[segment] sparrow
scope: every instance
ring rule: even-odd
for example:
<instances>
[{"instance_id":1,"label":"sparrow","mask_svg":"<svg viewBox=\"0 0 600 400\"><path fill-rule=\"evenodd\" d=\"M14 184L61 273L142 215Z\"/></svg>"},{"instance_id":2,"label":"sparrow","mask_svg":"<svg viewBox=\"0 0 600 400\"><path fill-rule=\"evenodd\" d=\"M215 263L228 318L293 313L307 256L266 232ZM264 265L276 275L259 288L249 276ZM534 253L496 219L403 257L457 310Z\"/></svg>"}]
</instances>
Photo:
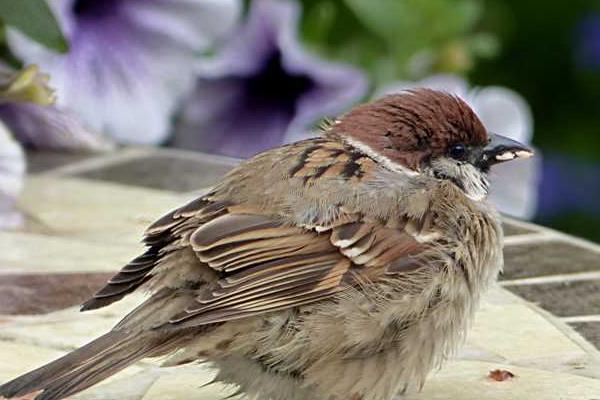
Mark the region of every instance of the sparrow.
<instances>
[{"instance_id":1,"label":"sparrow","mask_svg":"<svg viewBox=\"0 0 600 400\"><path fill-rule=\"evenodd\" d=\"M81 310L90 310L107 306L135 291L146 290L150 296L107 333L75 351L1 386L0 395L10 398L40 391L36 400L59 400L85 389L145 357L166 357L166 366L208 361L219 370L214 380L239 387L239 393L260 400L389 400L409 389L421 389L430 370L440 365L459 346L481 297L502 268L502 231L497 212L486 202L490 166L534 154L522 144L487 131L474 112L458 97L439 91L420 89L393 95L357 107L323 129L322 135L266 151L242 163L202 196L160 218L145 231L146 251L121 269Z\"/></svg>"}]
</instances>

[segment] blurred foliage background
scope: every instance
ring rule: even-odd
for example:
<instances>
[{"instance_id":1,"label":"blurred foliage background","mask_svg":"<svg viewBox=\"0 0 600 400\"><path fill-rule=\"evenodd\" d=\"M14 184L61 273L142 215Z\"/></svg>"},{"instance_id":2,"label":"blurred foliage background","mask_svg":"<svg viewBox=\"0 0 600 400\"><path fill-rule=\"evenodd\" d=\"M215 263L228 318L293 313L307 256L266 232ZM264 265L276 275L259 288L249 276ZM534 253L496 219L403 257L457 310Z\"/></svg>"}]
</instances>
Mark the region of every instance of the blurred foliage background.
<instances>
[{"instance_id":1,"label":"blurred foliage background","mask_svg":"<svg viewBox=\"0 0 600 400\"><path fill-rule=\"evenodd\" d=\"M465 78L472 87L504 86L520 94L531 107L534 123L533 144L542 153L541 178L535 189L538 194L535 221L577 235L600 241L600 81L600 1L571 0L567 2L530 0L281 0L293 4L299 11L298 41L303 48L323 59L352 67L363 72L367 78L369 88L353 102L364 101L394 82L416 82L435 74L452 74ZM45 66L43 60L20 58L5 33L14 29L58 54L68 54L76 33L63 36L65 17L41 0L0 0L0 18L3 22L0 53L5 65L16 70L32 62ZM67 0L71 8L70 19L85 18L87 26L94 18L105 21L123 11L116 3L133 3L140 9L149 6L142 1L128 0ZM171 131L155 141L123 140L123 132L113 135L119 143L165 144L170 142ZM240 3L241 26L258 3L276 0L247 0ZM223 41L215 41L212 46L194 50L198 58L210 57L220 52ZM206 87L206 77L197 76L196 92ZM15 75L7 74L2 85L8 88L14 84ZM31 85L45 85L45 80L28 80ZM282 75L276 79L285 80L285 66L280 66ZM9 126L19 140L18 127ZM285 47L276 50L285 54ZM159 4L167 0L153 0ZM198 0L198 4L212 2Z\"/></svg>"},{"instance_id":2,"label":"blurred foliage background","mask_svg":"<svg viewBox=\"0 0 600 400\"><path fill-rule=\"evenodd\" d=\"M496 58L482 61L469 73L475 83L484 84L492 82L514 88L526 98L533 110L535 125L534 144L542 149L547 159L540 189L540 206L536 221L561 230L600 241L600 111L600 2L581 0L562 2L505 0L483 2L486 11L481 22L495 32L503 47Z\"/></svg>"}]
</instances>

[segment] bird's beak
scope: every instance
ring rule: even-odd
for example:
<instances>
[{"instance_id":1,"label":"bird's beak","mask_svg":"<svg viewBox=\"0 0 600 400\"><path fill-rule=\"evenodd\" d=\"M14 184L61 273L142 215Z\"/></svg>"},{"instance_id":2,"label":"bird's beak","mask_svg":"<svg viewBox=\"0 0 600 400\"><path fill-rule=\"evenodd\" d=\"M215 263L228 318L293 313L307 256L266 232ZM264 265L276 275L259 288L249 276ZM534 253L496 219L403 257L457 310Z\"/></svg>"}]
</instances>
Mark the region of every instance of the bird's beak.
<instances>
[{"instance_id":1,"label":"bird's beak","mask_svg":"<svg viewBox=\"0 0 600 400\"><path fill-rule=\"evenodd\" d=\"M488 135L490 139L487 145L484 147L479 160L480 164L488 167L500 163L516 159L523 159L531 157L535 154L532 149L514 140L497 134L489 133Z\"/></svg>"}]
</instances>

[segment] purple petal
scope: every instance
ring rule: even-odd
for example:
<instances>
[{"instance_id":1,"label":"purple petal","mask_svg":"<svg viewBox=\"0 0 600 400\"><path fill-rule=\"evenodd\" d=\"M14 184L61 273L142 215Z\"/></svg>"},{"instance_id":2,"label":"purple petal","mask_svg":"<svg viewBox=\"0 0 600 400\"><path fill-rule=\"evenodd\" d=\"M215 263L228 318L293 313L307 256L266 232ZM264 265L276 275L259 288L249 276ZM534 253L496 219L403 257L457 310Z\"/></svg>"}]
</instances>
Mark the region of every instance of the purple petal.
<instances>
[{"instance_id":1,"label":"purple petal","mask_svg":"<svg viewBox=\"0 0 600 400\"><path fill-rule=\"evenodd\" d=\"M323 61L307 53L300 45L297 35L299 10L296 4L288 1L261 0L253 2L247 21L218 54L212 59L204 61L197 66L198 77L194 90L186 102L173 143L177 147L216 152L238 157L249 157L257 152L305 136L311 124L323 117L339 113L357 101L364 95L367 86L365 76L359 71L348 66Z\"/></svg>"},{"instance_id":2,"label":"purple petal","mask_svg":"<svg viewBox=\"0 0 600 400\"><path fill-rule=\"evenodd\" d=\"M19 141L28 146L36 148L47 149L76 151L106 151L114 148L114 144L110 141L82 124L79 118L69 111L53 106L44 106L28 103L11 103L0 105L0 118L11 130Z\"/></svg>"},{"instance_id":3,"label":"purple petal","mask_svg":"<svg viewBox=\"0 0 600 400\"><path fill-rule=\"evenodd\" d=\"M123 143L156 144L165 140L169 132L171 116L182 94L191 83L194 60L198 52L202 51L229 32L237 19L240 9L240 0L75 0L53 0L52 5L70 41L70 51L65 55L57 54L38 45L17 32L10 31L9 43L16 54L27 62L36 63L52 76L51 85L56 88L59 104L81 115L85 122L98 132L105 132Z\"/></svg>"},{"instance_id":4,"label":"purple petal","mask_svg":"<svg viewBox=\"0 0 600 400\"><path fill-rule=\"evenodd\" d=\"M600 13L596 12L584 17L577 25L575 32L575 44L574 44L576 60L580 66L587 69L596 70L600 69Z\"/></svg>"},{"instance_id":5,"label":"purple petal","mask_svg":"<svg viewBox=\"0 0 600 400\"><path fill-rule=\"evenodd\" d=\"M17 198L22 189L25 172L25 161L24 154L19 144L15 141L7 128L0 122L0 229L7 229L19 226L23 221L21 215L17 212L15 207Z\"/></svg>"},{"instance_id":6,"label":"purple petal","mask_svg":"<svg viewBox=\"0 0 600 400\"><path fill-rule=\"evenodd\" d=\"M600 210L598 206L598 200L600 196L600 188L598 184L600 177L600 164L583 161L566 155L557 153L548 155L544 158L543 169L543 177L540 187L539 218L546 219L572 212L578 212L600 217Z\"/></svg>"}]
</instances>

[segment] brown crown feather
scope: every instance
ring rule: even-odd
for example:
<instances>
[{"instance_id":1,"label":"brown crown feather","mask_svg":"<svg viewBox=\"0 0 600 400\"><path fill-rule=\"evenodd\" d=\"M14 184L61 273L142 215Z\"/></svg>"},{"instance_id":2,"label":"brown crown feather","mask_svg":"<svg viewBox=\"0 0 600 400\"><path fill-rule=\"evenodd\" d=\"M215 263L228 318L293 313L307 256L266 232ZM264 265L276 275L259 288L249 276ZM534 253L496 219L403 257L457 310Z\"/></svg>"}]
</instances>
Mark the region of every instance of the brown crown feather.
<instances>
[{"instance_id":1,"label":"brown crown feather","mask_svg":"<svg viewBox=\"0 0 600 400\"><path fill-rule=\"evenodd\" d=\"M488 139L485 128L473 111L465 102L456 96L443 92L427 89L418 89L384 97L374 102L362 105L350 111L332 128L331 133L352 139L366 145L378 153L399 164L414 170L419 170L421 165L429 158L445 154L450 146L457 143L463 143L469 146L480 146L486 144Z\"/></svg>"}]
</instances>

